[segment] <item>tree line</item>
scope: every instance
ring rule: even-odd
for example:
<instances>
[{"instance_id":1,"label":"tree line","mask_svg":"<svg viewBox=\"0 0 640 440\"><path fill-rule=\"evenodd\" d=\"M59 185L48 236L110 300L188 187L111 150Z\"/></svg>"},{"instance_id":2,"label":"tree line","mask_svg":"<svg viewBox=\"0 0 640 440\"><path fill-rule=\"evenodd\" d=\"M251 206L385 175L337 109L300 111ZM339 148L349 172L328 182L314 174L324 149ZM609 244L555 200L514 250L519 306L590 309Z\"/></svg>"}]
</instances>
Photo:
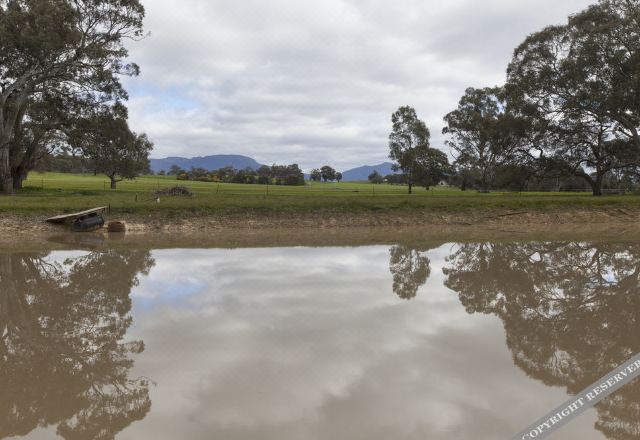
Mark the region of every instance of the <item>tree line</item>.
<instances>
[{"instance_id":1,"label":"tree line","mask_svg":"<svg viewBox=\"0 0 640 440\"><path fill-rule=\"evenodd\" d=\"M313 169L310 174L310 180L317 182L341 182L343 178L342 172L337 172L335 169L328 165L325 165L318 169Z\"/></svg>"},{"instance_id":2,"label":"tree line","mask_svg":"<svg viewBox=\"0 0 640 440\"><path fill-rule=\"evenodd\" d=\"M124 43L144 38L143 23L145 11L139 0L0 0L0 193L10 194L21 187L29 172L37 168L41 161L52 154L67 153L84 158L94 172L108 175L113 189L120 180L133 177L148 167L148 156L153 146L146 135L133 132L129 127L127 109L124 103L129 97L121 82L121 77L138 75L140 70L136 64L127 62L128 52Z\"/></svg>"},{"instance_id":3,"label":"tree line","mask_svg":"<svg viewBox=\"0 0 640 440\"><path fill-rule=\"evenodd\" d=\"M567 24L548 27L529 36L516 49L506 71L508 77L502 86L467 89L456 107L444 117L446 142L455 160L450 164L446 154L430 145L430 132L411 106L400 107L392 116L392 129L389 139L389 153L411 194L414 185L431 186L444 179L464 189L475 188L483 192L500 187L516 189L577 186L587 187L598 197L607 185L629 188L640 185L640 0L603 0L568 18ZM112 188L123 178L131 178L148 169L148 157L153 145L146 135L133 132L128 125L127 95L120 78L139 75L139 66L129 62L125 42L143 38L144 9L139 0L0 0L0 193L10 194L21 187L29 172L40 167L49 157L81 157L89 170L109 176ZM328 165L312 171L311 180L341 181L341 175Z\"/></svg>"},{"instance_id":4,"label":"tree line","mask_svg":"<svg viewBox=\"0 0 640 440\"><path fill-rule=\"evenodd\" d=\"M182 169L176 165L172 165L167 174L176 176L177 180L183 180L207 182L237 183L242 184L281 185L294 186L306 184L304 174L297 164L285 165L275 165L269 166L264 165L255 170L248 167L244 169L238 170L230 166L211 171L198 167L194 167L187 171Z\"/></svg>"},{"instance_id":5,"label":"tree line","mask_svg":"<svg viewBox=\"0 0 640 440\"><path fill-rule=\"evenodd\" d=\"M455 155L456 173L462 185L474 185L484 192L491 189L502 175L511 173L514 180L576 179L585 183L597 197L601 194L606 181L638 185L640 173L640 57L640 0L601 0L581 12L569 17L567 24L548 27L527 37L516 49L507 70L507 82L501 86L466 90L456 109L444 116L447 144Z\"/></svg>"},{"instance_id":6,"label":"tree line","mask_svg":"<svg viewBox=\"0 0 640 440\"><path fill-rule=\"evenodd\" d=\"M443 133L456 161L450 165L445 154L429 146L430 132L411 107L402 107L392 115L393 128L389 138L390 158L397 162L396 169L402 171L410 192L414 184L432 184L443 177L464 189L473 188L485 192L497 187L520 189L548 186L550 181L561 183L589 187L595 196L601 196L604 186L612 184L627 188L639 185L640 177L640 0L602 0L579 13L570 16L566 25L551 26L531 35L516 48L507 70L507 82L500 87L468 88L456 108L445 116Z\"/></svg>"}]
</instances>

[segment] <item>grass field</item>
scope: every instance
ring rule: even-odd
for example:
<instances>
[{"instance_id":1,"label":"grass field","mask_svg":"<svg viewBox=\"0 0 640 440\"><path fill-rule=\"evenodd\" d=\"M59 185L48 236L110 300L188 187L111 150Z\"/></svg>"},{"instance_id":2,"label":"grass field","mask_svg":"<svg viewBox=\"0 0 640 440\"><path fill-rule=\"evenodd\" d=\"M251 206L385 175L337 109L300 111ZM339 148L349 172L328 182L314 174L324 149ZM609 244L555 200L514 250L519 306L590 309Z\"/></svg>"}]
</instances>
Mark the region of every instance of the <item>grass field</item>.
<instances>
[{"instance_id":1,"label":"grass field","mask_svg":"<svg viewBox=\"0 0 640 440\"><path fill-rule=\"evenodd\" d=\"M428 191L423 188L415 188L414 195L408 195L406 186L374 185L366 183L312 183L299 187L207 183L203 182L178 182L172 177L149 176L118 183L118 190L110 190L108 180L102 176L49 173L31 173L24 189L14 196L0 198L0 212L19 214L52 213L71 212L97 206L110 205L112 211L126 213L169 213L177 215L186 213L237 212L244 210L271 211L324 210L347 211L394 209L398 210L422 208L445 211L462 211L470 209L520 209L571 208L640 207L640 197L634 195L594 197L587 193L513 193L495 192L488 194L480 194L475 191L462 191L450 188L438 188ZM195 194L189 197L161 197L159 204L153 191L176 185L188 186Z\"/></svg>"}]
</instances>

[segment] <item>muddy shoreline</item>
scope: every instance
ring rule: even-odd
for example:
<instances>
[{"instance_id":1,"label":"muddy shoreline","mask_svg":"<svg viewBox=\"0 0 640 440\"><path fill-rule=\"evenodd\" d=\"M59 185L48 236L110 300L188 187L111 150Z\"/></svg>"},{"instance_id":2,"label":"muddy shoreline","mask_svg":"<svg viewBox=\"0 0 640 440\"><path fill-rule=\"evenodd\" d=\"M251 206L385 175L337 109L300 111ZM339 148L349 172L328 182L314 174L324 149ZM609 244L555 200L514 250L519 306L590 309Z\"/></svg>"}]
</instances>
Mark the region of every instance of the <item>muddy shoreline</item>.
<instances>
[{"instance_id":1,"label":"muddy shoreline","mask_svg":"<svg viewBox=\"0 0 640 440\"><path fill-rule=\"evenodd\" d=\"M147 244L160 247L183 246L211 246L234 247L258 245L273 246L296 246L354 245L403 241L414 243L430 241L454 241L504 239L553 240L575 239L582 240L597 238L624 240L640 239L640 209L615 208L611 209L575 209L538 211L512 210L479 210L459 212L431 212L427 211L346 213L314 212L306 214L274 213L267 215L238 214L208 215L186 214L179 217L143 214L108 215L107 221L124 221L127 226L127 234L108 234L105 229L91 234L69 233L68 227L47 224L43 215L32 216L4 214L0 215L0 247L16 249L36 246L44 241L65 247L86 244L126 246Z\"/></svg>"}]
</instances>

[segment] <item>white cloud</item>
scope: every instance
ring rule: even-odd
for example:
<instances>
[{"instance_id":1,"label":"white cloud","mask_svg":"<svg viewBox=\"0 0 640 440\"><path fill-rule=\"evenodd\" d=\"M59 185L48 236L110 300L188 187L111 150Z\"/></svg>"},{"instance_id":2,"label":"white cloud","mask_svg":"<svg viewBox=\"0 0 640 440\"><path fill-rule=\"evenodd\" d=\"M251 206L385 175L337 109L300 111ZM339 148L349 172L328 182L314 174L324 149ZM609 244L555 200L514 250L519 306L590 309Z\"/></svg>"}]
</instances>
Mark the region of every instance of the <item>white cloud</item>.
<instances>
[{"instance_id":1,"label":"white cloud","mask_svg":"<svg viewBox=\"0 0 640 440\"><path fill-rule=\"evenodd\" d=\"M132 59L142 65L142 76L126 82L132 94L130 115L134 129L148 132L157 145L153 157L172 155L191 156L224 153L247 154L264 163L297 162L307 169L327 162L341 168L386 160L390 114L401 105L412 105L431 128L434 146L442 147L442 116L455 107L466 86L491 86L504 81L504 70L514 48L527 34L565 20L568 14L586 7L588 0L539 0L439 1L327 0L312 3L293 0L258 1L152 0L146 2L149 38L131 46Z\"/></svg>"}]
</instances>

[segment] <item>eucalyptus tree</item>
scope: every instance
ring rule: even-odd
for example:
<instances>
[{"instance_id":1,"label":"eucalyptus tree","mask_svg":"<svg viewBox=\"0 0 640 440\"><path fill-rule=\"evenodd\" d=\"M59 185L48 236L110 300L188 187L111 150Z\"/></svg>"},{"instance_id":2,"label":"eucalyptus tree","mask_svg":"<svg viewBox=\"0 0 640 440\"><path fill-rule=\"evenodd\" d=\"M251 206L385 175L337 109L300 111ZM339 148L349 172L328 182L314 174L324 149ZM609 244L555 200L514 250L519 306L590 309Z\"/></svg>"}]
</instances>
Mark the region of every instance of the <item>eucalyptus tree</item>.
<instances>
[{"instance_id":1,"label":"eucalyptus tree","mask_svg":"<svg viewBox=\"0 0 640 440\"><path fill-rule=\"evenodd\" d=\"M582 105L594 111L604 110L608 117L616 122L617 135L629 141L640 151L640 136L638 132L640 125L640 0L602 0L580 13L570 17L566 28L569 34L571 43L571 55L575 56L571 63L577 77L586 81L578 85L580 93L577 97L585 97Z\"/></svg>"},{"instance_id":2,"label":"eucalyptus tree","mask_svg":"<svg viewBox=\"0 0 640 440\"><path fill-rule=\"evenodd\" d=\"M640 2L636 0L604 0L571 17L566 25L549 27L528 37L516 50L508 69L507 87L510 104L521 115L531 120L530 135L537 140L529 146L536 157L549 169L580 177L590 184L594 195L601 195L604 178L611 172L637 166L640 162L640 139L637 134L640 123Z\"/></svg>"},{"instance_id":3,"label":"eucalyptus tree","mask_svg":"<svg viewBox=\"0 0 640 440\"><path fill-rule=\"evenodd\" d=\"M446 143L452 150L456 156L456 165L462 169L475 171L480 189L485 192L489 191L494 180L498 167L512 161L517 150L521 145L522 139L520 134L522 121L508 111L504 89L500 87L478 89L468 88L459 102L457 109L447 114L444 118L446 125L443 130L443 134L448 136Z\"/></svg>"},{"instance_id":4,"label":"eucalyptus tree","mask_svg":"<svg viewBox=\"0 0 640 440\"><path fill-rule=\"evenodd\" d=\"M376 170L374 170L368 177L368 181L374 184L382 184L384 181L384 177Z\"/></svg>"},{"instance_id":5,"label":"eucalyptus tree","mask_svg":"<svg viewBox=\"0 0 640 440\"><path fill-rule=\"evenodd\" d=\"M0 0L0 192L7 194L14 192L11 158L11 146L16 132L27 116L29 103L40 95L47 93L82 96L95 102L126 99L127 95L120 82L121 75L138 75L138 66L125 62L128 54L124 41L143 37L142 23L144 16L144 9L139 0ZM24 144L13 142L15 148Z\"/></svg>"},{"instance_id":6,"label":"eucalyptus tree","mask_svg":"<svg viewBox=\"0 0 640 440\"><path fill-rule=\"evenodd\" d=\"M453 168L450 164L447 154L436 148L429 148L427 151L421 167L418 169L416 182L422 185L428 190L431 186L435 186L450 176L453 172Z\"/></svg>"},{"instance_id":7,"label":"eucalyptus tree","mask_svg":"<svg viewBox=\"0 0 640 440\"><path fill-rule=\"evenodd\" d=\"M322 180L325 182L330 181L335 181L336 179L336 170L330 166L326 165L321 167L320 171Z\"/></svg>"},{"instance_id":8,"label":"eucalyptus tree","mask_svg":"<svg viewBox=\"0 0 640 440\"><path fill-rule=\"evenodd\" d=\"M65 95L53 92L44 92L30 99L25 109L25 116L21 123L16 125L10 144L10 160L13 189L20 189L29 172L36 168L41 160L48 156L68 152L67 136L84 112L94 111L95 103L90 99L73 95Z\"/></svg>"},{"instance_id":9,"label":"eucalyptus tree","mask_svg":"<svg viewBox=\"0 0 640 440\"><path fill-rule=\"evenodd\" d=\"M115 106L106 109L102 109L89 117L78 122L69 138L70 146L77 151L89 161L95 173L106 175L110 180L110 189L116 189L117 183L125 179L132 179L140 174L149 170L149 156L154 144L147 138L146 134L137 134L131 131L126 120L126 110L121 106Z\"/></svg>"},{"instance_id":10,"label":"eucalyptus tree","mask_svg":"<svg viewBox=\"0 0 640 440\"><path fill-rule=\"evenodd\" d=\"M411 194L413 186L419 178L424 172L425 164L427 160L431 149L429 145L430 136L430 132L425 123L418 118L416 111L411 107L405 106L399 108L392 116L392 131L389 137L389 147L390 151L389 158L395 161L394 171L401 170L405 176L408 187L409 194Z\"/></svg>"},{"instance_id":11,"label":"eucalyptus tree","mask_svg":"<svg viewBox=\"0 0 640 440\"><path fill-rule=\"evenodd\" d=\"M320 182L322 179L322 173L320 169L313 169L310 174L310 180L317 182Z\"/></svg>"}]
</instances>

